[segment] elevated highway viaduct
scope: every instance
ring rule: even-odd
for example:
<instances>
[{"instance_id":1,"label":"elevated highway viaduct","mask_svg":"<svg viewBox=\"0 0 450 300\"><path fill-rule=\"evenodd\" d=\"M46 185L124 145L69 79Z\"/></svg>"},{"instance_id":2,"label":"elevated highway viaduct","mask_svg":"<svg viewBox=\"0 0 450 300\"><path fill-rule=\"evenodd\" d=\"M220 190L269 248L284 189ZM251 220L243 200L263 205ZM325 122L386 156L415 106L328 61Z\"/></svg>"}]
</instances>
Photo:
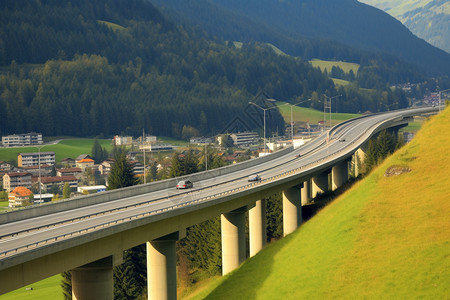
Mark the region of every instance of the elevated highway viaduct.
<instances>
[{"instance_id":1,"label":"elevated highway viaduct","mask_svg":"<svg viewBox=\"0 0 450 300\"><path fill-rule=\"evenodd\" d=\"M301 210L302 205L317 194L329 190L328 174L331 173L331 186L335 190L348 180L348 161L363 148L369 139L383 129L393 128L407 124L413 116L437 113L437 108L425 107L365 116L343 122L309 143L297 149L287 148L260 158L229 166L180 178L167 180L111 191L47 205L36 206L0 215L0 294L10 291L70 269L72 276L73 299L113 299L113 267L123 262L123 251L146 242L147 247L148 299L176 299L176 265L175 242L185 236L186 228L220 215L222 240L222 273L226 274L239 266L246 258L245 239L245 212L249 215L250 256L254 255L263 248L266 240L265 198L277 192L283 192L283 224L284 236L299 228L302 221ZM194 188L189 190L175 190L176 181L187 178L194 182ZM253 174L259 174L263 180L257 182L248 182L247 177Z\"/></svg>"}]
</instances>

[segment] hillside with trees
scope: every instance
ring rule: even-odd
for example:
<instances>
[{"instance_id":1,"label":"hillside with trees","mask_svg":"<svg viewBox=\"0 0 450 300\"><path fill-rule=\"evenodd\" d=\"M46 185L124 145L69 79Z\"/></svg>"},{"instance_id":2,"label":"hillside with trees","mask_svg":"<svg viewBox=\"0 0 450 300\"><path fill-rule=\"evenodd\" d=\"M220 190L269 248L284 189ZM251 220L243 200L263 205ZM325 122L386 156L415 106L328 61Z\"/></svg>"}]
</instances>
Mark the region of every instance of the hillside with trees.
<instances>
[{"instance_id":1,"label":"hillside with trees","mask_svg":"<svg viewBox=\"0 0 450 300\"><path fill-rule=\"evenodd\" d=\"M251 0L247 1L229 0L196 0L187 2L180 0L154 0L153 2L174 20L182 20L192 24L196 24L210 33L228 40L249 41L258 41L271 43L290 55L300 56L307 59L341 60L370 66L375 58L377 62L387 59L401 65L404 70L408 69L409 81L415 81L411 74L415 73L412 65L418 66L422 72L434 75L450 75L450 54L432 46L415 36L404 26L394 18L377 9L354 0L339 1L329 0L305 0L297 1ZM415 77L419 78L420 74L416 73Z\"/></svg>"},{"instance_id":2,"label":"hillside with trees","mask_svg":"<svg viewBox=\"0 0 450 300\"><path fill-rule=\"evenodd\" d=\"M263 94L269 97L294 103L309 98L314 100L305 104L322 110L324 95L332 96L340 93L339 112L354 112L375 111L406 107L409 103L401 90L392 90L382 81L377 80L380 76L365 79L363 71L359 78L380 89L361 90L357 84L336 88L328 76L301 59L277 54L267 45L254 42L245 43L238 48L219 39L209 37L202 31L176 25L167 20L153 5L143 0L101 0L72 2L49 0L34 1L8 0L0 3L0 45L8 45L0 49L0 61L3 66L0 79L0 134L37 131L49 136L109 136L120 133L138 136L142 130L157 135L183 137L183 130L204 135L210 135L229 131L231 121L248 119L248 102ZM271 110L271 120L267 125L269 134L283 132L284 122L277 110ZM257 120L244 129L261 130L263 120ZM377 73L376 67L369 72Z\"/></svg>"}]
</instances>

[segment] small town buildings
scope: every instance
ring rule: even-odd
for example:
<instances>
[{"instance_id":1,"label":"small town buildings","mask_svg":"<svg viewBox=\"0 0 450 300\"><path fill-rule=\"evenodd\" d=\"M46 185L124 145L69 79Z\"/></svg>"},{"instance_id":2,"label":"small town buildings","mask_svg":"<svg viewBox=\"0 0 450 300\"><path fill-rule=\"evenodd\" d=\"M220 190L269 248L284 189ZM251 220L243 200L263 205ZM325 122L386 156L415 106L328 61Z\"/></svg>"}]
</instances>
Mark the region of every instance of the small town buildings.
<instances>
[{"instance_id":1,"label":"small town buildings","mask_svg":"<svg viewBox=\"0 0 450 300\"><path fill-rule=\"evenodd\" d=\"M8 197L9 203L9 207L13 208L18 207L26 206L32 204L33 204L31 199L32 193L29 189L25 187L20 186L15 188L14 189L14 190L9 193Z\"/></svg>"},{"instance_id":2,"label":"small town buildings","mask_svg":"<svg viewBox=\"0 0 450 300\"><path fill-rule=\"evenodd\" d=\"M31 145L39 145L43 144L42 135L43 134L39 133L32 132L30 133L18 134L14 134L2 137L2 145L5 147L28 146Z\"/></svg>"},{"instance_id":3,"label":"small town buildings","mask_svg":"<svg viewBox=\"0 0 450 300\"><path fill-rule=\"evenodd\" d=\"M85 172L86 170L86 168L90 168L94 167L95 161L92 159L88 158L84 158L76 161L76 167L81 169L82 172Z\"/></svg>"},{"instance_id":4,"label":"small town buildings","mask_svg":"<svg viewBox=\"0 0 450 300\"><path fill-rule=\"evenodd\" d=\"M60 190L62 190L66 182L68 183L72 190L76 190L78 186L78 181L76 177L72 175L68 175L70 176L61 176L45 177L41 177L41 190L42 192L46 192L50 190L53 185L57 185ZM39 178L33 178L33 182L39 182Z\"/></svg>"},{"instance_id":5,"label":"small town buildings","mask_svg":"<svg viewBox=\"0 0 450 300\"><path fill-rule=\"evenodd\" d=\"M133 140L132 136L121 136L116 135L113 139L113 145L120 146L131 146L133 141Z\"/></svg>"},{"instance_id":6,"label":"small town buildings","mask_svg":"<svg viewBox=\"0 0 450 300\"><path fill-rule=\"evenodd\" d=\"M76 160L71 158L65 158L61 160L61 164L66 168L72 168L76 167Z\"/></svg>"},{"instance_id":7,"label":"small town buildings","mask_svg":"<svg viewBox=\"0 0 450 300\"><path fill-rule=\"evenodd\" d=\"M57 169L56 172L56 176L74 176L79 180L80 180L82 176L82 172L81 168L76 168L67 168Z\"/></svg>"},{"instance_id":8,"label":"small town buildings","mask_svg":"<svg viewBox=\"0 0 450 300\"><path fill-rule=\"evenodd\" d=\"M167 151L171 151L173 150L173 146L172 145L162 144L148 144L144 145L140 145L138 149L143 150L151 152Z\"/></svg>"},{"instance_id":9,"label":"small town buildings","mask_svg":"<svg viewBox=\"0 0 450 300\"><path fill-rule=\"evenodd\" d=\"M233 139L234 145L238 147L251 145L258 144L259 140L260 139L258 134L254 132L244 132L240 133L234 133L229 136Z\"/></svg>"},{"instance_id":10,"label":"small town buildings","mask_svg":"<svg viewBox=\"0 0 450 300\"><path fill-rule=\"evenodd\" d=\"M99 167L99 171L101 175L106 176L108 176L110 174L112 166L113 165L115 161L112 159L108 159L100 163Z\"/></svg>"},{"instance_id":11,"label":"small town buildings","mask_svg":"<svg viewBox=\"0 0 450 300\"><path fill-rule=\"evenodd\" d=\"M32 186L32 174L28 172L13 172L9 173L6 173L3 177L3 189L7 191L8 193L13 190L17 187L22 186L22 187L31 188Z\"/></svg>"},{"instance_id":12,"label":"small town buildings","mask_svg":"<svg viewBox=\"0 0 450 300\"><path fill-rule=\"evenodd\" d=\"M202 145L209 144L213 143L213 138L199 137L193 137L190 139L190 143L193 144Z\"/></svg>"},{"instance_id":13,"label":"small town buildings","mask_svg":"<svg viewBox=\"0 0 450 300\"><path fill-rule=\"evenodd\" d=\"M137 175L143 175L144 173L144 165L138 161L130 161L131 166L132 166L135 177Z\"/></svg>"},{"instance_id":14,"label":"small town buildings","mask_svg":"<svg viewBox=\"0 0 450 300\"><path fill-rule=\"evenodd\" d=\"M84 194L90 194L99 192L103 192L107 189L105 185L98 185L94 186L82 186L77 188L77 192Z\"/></svg>"},{"instance_id":15,"label":"small town buildings","mask_svg":"<svg viewBox=\"0 0 450 300\"><path fill-rule=\"evenodd\" d=\"M12 171L14 167L14 166L9 163L4 161L0 161L0 171Z\"/></svg>"},{"instance_id":16,"label":"small town buildings","mask_svg":"<svg viewBox=\"0 0 450 300\"><path fill-rule=\"evenodd\" d=\"M86 159L93 159L90 155L86 154L82 154L78 156L75 160L75 162L79 160Z\"/></svg>"},{"instance_id":17,"label":"small town buildings","mask_svg":"<svg viewBox=\"0 0 450 300\"><path fill-rule=\"evenodd\" d=\"M36 152L32 153L19 153L18 156L18 166L21 167L38 166L40 163L41 165L45 164L53 166L55 163L55 152Z\"/></svg>"},{"instance_id":18,"label":"small town buildings","mask_svg":"<svg viewBox=\"0 0 450 300\"><path fill-rule=\"evenodd\" d=\"M33 200L34 204L39 204L44 203L51 202L54 196L54 195L50 193L40 194L38 193L34 195Z\"/></svg>"},{"instance_id":19,"label":"small town buildings","mask_svg":"<svg viewBox=\"0 0 450 300\"><path fill-rule=\"evenodd\" d=\"M41 164L40 167L38 166L21 167L19 168L21 172L28 172L32 174L32 176L39 176L39 172L41 176L51 176L53 171L54 171L54 166L53 166L46 164Z\"/></svg>"}]
</instances>

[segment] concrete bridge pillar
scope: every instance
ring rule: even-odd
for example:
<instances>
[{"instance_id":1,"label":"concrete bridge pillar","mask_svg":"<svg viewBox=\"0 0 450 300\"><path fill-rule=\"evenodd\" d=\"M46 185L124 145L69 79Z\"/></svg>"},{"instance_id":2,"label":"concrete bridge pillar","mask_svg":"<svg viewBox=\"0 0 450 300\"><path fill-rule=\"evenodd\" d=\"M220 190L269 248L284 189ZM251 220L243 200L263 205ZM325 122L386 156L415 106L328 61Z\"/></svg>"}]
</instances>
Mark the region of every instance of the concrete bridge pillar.
<instances>
[{"instance_id":1,"label":"concrete bridge pillar","mask_svg":"<svg viewBox=\"0 0 450 300\"><path fill-rule=\"evenodd\" d=\"M176 242L179 236L177 232L146 243L147 247L147 275L148 297L149 300L158 299L166 300L177 299L176 267Z\"/></svg>"},{"instance_id":2,"label":"concrete bridge pillar","mask_svg":"<svg viewBox=\"0 0 450 300\"><path fill-rule=\"evenodd\" d=\"M317 175L312 178L312 198L314 198L320 193L324 193L328 191L328 171L326 171Z\"/></svg>"},{"instance_id":3,"label":"concrete bridge pillar","mask_svg":"<svg viewBox=\"0 0 450 300\"><path fill-rule=\"evenodd\" d=\"M245 228L246 222L245 213L247 210L247 206L239 209L221 215L221 226L222 248L222 275L225 275L238 267L246 259L245 236Z\"/></svg>"},{"instance_id":4,"label":"concrete bridge pillar","mask_svg":"<svg viewBox=\"0 0 450 300\"><path fill-rule=\"evenodd\" d=\"M367 143L365 144L363 144L355 153L353 158L354 160L355 177L358 177L361 173L362 175L362 167L365 159L367 147Z\"/></svg>"},{"instance_id":5,"label":"concrete bridge pillar","mask_svg":"<svg viewBox=\"0 0 450 300\"><path fill-rule=\"evenodd\" d=\"M301 189L304 183L287 189L283 191L283 235L285 236L293 232L301 225L302 221L301 193Z\"/></svg>"},{"instance_id":6,"label":"concrete bridge pillar","mask_svg":"<svg viewBox=\"0 0 450 300\"><path fill-rule=\"evenodd\" d=\"M72 280L72 299L85 300L114 299L113 287L113 263L111 256L76 268L71 270Z\"/></svg>"},{"instance_id":7,"label":"concrete bridge pillar","mask_svg":"<svg viewBox=\"0 0 450 300\"><path fill-rule=\"evenodd\" d=\"M347 160L339 162L332 167L332 177L331 175L332 181L332 191L334 191L340 187L345 183L348 181L348 161Z\"/></svg>"},{"instance_id":8,"label":"concrete bridge pillar","mask_svg":"<svg viewBox=\"0 0 450 300\"><path fill-rule=\"evenodd\" d=\"M250 256L254 256L263 248L266 243L267 236L266 229L266 201L263 199L256 202L255 206L249 210L249 244Z\"/></svg>"},{"instance_id":9,"label":"concrete bridge pillar","mask_svg":"<svg viewBox=\"0 0 450 300\"><path fill-rule=\"evenodd\" d=\"M302 190L301 191L301 202L302 206L307 204L310 202L311 198L311 179L307 179L309 180L304 181Z\"/></svg>"}]
</instances>

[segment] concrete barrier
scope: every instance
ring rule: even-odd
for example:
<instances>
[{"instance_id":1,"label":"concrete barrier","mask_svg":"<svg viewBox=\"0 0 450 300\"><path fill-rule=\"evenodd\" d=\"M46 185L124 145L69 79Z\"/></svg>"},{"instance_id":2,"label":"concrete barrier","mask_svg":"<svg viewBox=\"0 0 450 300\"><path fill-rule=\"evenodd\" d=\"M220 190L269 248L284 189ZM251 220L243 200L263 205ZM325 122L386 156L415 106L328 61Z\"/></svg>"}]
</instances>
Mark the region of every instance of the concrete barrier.
<instances>
[{"instance_id":1,"label":"concrete barrier","mask_svg":"<svg viewBox=\"0 0 450 300\"><path fill-rule=\"evenodd\" d=\"M175 188L176 184L179 180L186 179L196 182L206 179L220 176L243 170L280 157L292 151L293 147L288 147L273 153L269 155L207 171L192 174L180 177L129 187L94 194L72 199L62 200L55 203L45 203L40 205L36 205L10 212L0 214L0 224L4 224L21 220L79 208L91 205L94 205L125 198L144 194L171 188Z\"/></svg>"}]
</instances>

